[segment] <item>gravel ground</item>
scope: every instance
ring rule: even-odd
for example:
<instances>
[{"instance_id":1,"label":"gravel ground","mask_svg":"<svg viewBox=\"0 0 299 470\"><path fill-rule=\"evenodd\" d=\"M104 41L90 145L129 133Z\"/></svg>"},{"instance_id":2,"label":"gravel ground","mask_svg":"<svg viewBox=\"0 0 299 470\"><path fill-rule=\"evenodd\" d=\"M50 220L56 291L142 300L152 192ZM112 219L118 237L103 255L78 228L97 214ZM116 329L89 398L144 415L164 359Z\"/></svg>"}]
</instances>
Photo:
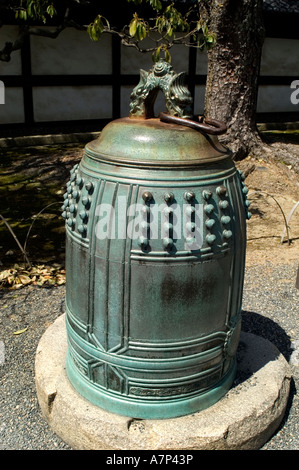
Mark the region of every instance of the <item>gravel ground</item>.
<instances>
[{"instance_id":1,"label":"gravel ground","mask_svg":"<svg viewBox=\"0 0 299 470\"><path fill-rule=\"evenodd\" d=\"M49 325L64 312L64 300L65 290L64 286L48 288L29 286L17 291L0 290L0 371L1 383L0 406L0 450L67 450L71 449L51 431L42 417L36 397L34 381L34 368L35 352L40 338ZM299 398L297 392L299 385L299 291L294 287L298 263L278 266L268 264L247 268L245 282L243 306L243 330L259 335L271 341L284 355L291 365L293 377L289 402L285 418L280 428L262 450L299 450ZM26 328L27 330L18 334L13 334Z\"/></svg>"}]
</instances>

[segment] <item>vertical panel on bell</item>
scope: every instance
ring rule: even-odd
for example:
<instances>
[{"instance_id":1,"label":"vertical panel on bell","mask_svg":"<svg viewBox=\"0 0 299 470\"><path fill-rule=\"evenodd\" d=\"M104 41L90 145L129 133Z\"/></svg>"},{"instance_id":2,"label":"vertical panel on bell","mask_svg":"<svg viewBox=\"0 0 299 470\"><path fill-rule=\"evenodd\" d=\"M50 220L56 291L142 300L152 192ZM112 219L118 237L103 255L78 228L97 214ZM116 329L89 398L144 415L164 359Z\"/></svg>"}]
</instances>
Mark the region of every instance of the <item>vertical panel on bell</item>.
<instances>
[{"instance_id":1,"label":"vertical panel on bell","mask_svg":"<svg viewBox=\"0 0 299 470\"><path fill-rule=\"evenodd\" d=\"M134 191L131 184L119 184L114 182L106 181L105 186L100 192L95 217L95 241L92 262L94 292L92 309L91 326L92 337L97 346L107 351L114 351L123 348L127 321L125 306L127 302L128 290L129 285L127 280L129 256L131 241L126 236L126 213Z\"/></svg>"},{"instance_id":2,"label":"vertical panel on bell","mask_svg":"<svg viewBox=\"0 0 299 470\"><path fill-rule=\"evenodd\" d=\"M88 295L87 295L89 287L89 255L87 246L80 243L81 242L68 231L66 239L66 248L68 255L66 258L66 272L67 276L66 289L66 305L70 319L74 325L74 322L82 335L85 333L88 319Z\"/></svg>"},{"instance_id":3,"label":"vertical panel on bell","mask_svg":"<svg viewBox=\"0 0 299 470\"><path fill-rule=\"evenodd\" d=\"M226 279L229 269L227 258L219 257L217 261L212 259L208 261L191 261L187 263L180 263L162 264L160 260L154 261L154 259L142 262L132 261L132 278L131 287L132 291L131 312L130 335L134 341L161 343L161 346L173 341L195 339L211 333L223 330L227 298L227 292L225 288L223 279ZM146 289L138 289L139 285L149 287ZM183 322L181 318L189 318Z\"/></svg>"},{"instance_id":4,"label":"vertical panel on bell","mask_svg":"<svg viewBox=\"0 0 299 470\"><path fill-rule=\"evenodd\" d=\"M245 263L246 225L242 194L237 174L235 174L233 178L231 178L227 185L232 208L234 228L234 243L231 276L231 293L230 306L228 314L228 321L235 323L236 317L240 314L242 301L243 286Z\"/></svg>"}]
</instances>

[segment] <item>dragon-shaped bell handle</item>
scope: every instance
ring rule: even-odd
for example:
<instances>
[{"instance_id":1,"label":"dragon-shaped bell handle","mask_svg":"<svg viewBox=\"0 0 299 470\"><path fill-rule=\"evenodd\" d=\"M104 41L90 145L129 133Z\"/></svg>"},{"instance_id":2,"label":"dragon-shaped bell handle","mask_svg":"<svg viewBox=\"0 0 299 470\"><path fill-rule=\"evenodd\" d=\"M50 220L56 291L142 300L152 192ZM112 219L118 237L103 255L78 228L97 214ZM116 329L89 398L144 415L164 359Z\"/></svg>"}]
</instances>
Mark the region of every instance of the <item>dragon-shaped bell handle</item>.
<instances>
[{"instance_id":1,"label":"dragon-shaped bell handle","mask_svg":"<svg viewBox=\"0 0 299 470\"><path fill-rule=\"evenodd\" d=\"M140 118L147 119L154 118L154 104L159 91L162 91L165 97L165 102L168 113L160 113L159 117L162 122L171 123L190 127L205 134L220 135L225 133L227 129L225 124L214 119L204 118L200 115L196 120L192 120L192 104L193 102L191 94L185 84L185 73L182 72L178 74L174 72L173 67L165 59L161 59L147 72L141 69L140 72L140 80L137 86L133 90L131 94L130 113L130 118Z\"/></svg>"},{"instance_id":2,"label":"dragon-shaped bell handle","mask_svg":"<svg viewBox=\"0 0 299 470\"><path fill-rule=\"evenodd\" d=\"M164 94L167 111L169 115L177 116L183 118L192 118L192 98L190 92L184 83L185 79L185 73L183 72L178 74L174 72L173 67L164 58L155 63L151 70L148 72L140 69L140 80L138 84L134 89L131 94L130 113L130 117L135 118L143 118L148 119L154 117L154 104L157 96L160 90Z\"/></svg>"}]
</instances>

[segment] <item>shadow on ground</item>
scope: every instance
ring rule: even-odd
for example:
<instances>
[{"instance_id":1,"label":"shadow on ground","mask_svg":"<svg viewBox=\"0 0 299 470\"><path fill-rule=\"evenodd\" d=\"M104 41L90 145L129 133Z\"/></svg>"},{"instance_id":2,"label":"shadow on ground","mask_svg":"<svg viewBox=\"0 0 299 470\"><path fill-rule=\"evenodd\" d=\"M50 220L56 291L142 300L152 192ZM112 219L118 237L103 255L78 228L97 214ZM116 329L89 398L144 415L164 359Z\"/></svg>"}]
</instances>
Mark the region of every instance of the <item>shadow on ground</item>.
<instances>
[{"instance_id":1,"label":"shadow on ground","mask_svg":"<svg viewBox=\"0 0 299 470\"><path fill-rule=\"evenodd\" d=\"M242 311L242 331L260 336L272 343L283 355L288 363L292 353L291 340L289 336L282 327L272 320L254 312L248 311ZM285 414L283 419L279 427L276 431L276 433L284 426L287 421L293 402L294 398L297 393L295 382L292 377L290 384L290 391ZM248 377L241 376L237 373L234 385L236 385L248 379ZM271 360L276 360L274 356ZM242 347L241 343L238 347Z\"/></svg>"},{"instance_id":2,"label":"shadow on ground","mask_svg":"<svg viewBox=\"0 0 299 470\"><path fill-rule=\"evenodd\" d=\"M0 222L0 257L2 268L10 267L17 263L24 263L24 256L12 234L7 227L8 224L22 247L26 249L29 260L33 263L59 263L64 264L65 240L64 220L61 216L61 208L66 183L69 177L69 171L81 158L83 144L69 145L43 146L26 148L1 150L0 161L0 198L1 202L0 213L7 223Z\"/></svg>"}]
</instances>

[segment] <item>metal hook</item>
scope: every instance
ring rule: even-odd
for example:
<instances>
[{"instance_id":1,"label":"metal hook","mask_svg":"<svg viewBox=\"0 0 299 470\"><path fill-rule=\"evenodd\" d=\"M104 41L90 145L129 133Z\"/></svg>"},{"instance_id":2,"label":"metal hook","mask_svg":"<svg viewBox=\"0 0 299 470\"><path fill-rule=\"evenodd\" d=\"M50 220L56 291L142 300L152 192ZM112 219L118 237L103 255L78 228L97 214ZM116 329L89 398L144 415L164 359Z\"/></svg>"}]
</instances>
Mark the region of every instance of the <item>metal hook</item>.
<instances>
[{"instance_id":1,"label":"metal hook","mask_svg":"<svg viewBox=\"0 0 299 470\"><path fill-rule=\"evenodd\" d=\"M227 128L226 124L220 121L208 118L204 118L201 116L198 117L198 122L188 119L182 118L164 113L161 112L159 117L162 122L171 123L186 126L192 128L198 131L206 134L215 135L221 135L227 132Z\"/></svg>"}]
</instances>

